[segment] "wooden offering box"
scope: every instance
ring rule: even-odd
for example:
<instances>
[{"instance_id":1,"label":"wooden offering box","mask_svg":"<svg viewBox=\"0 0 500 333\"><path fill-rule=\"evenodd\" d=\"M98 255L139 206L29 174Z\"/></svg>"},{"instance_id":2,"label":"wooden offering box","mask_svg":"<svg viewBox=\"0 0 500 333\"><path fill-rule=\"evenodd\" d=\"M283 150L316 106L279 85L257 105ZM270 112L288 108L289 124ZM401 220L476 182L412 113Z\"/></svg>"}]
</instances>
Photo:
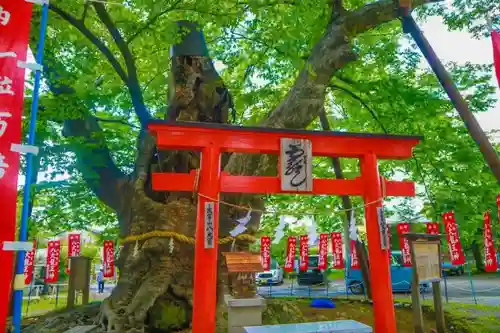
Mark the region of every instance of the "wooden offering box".
<instances>
[{"instance_id":1,"label":"wooden offering box","mask_svg":"<svg viewBox=\"0 0 500 333\"><path fill-rule=\"evenodd\" d=\"M222 254L225 258L228 271L229 289L231 295L235 298L251 298L255 296L256 292L255 273L263 271L263 269L259 254L254 254L247 252L227 252Z\"/></svg>"}]
</instances>

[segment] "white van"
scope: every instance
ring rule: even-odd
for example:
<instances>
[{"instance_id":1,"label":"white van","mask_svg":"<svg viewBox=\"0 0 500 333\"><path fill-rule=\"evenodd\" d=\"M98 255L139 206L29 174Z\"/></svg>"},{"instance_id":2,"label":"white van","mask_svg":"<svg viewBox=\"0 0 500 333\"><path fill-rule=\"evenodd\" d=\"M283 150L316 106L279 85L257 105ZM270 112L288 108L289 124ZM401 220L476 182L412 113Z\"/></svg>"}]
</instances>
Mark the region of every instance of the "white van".
<instances>
[{"instance_id":1,"label":"white van","mask_svg":"<svg viewBox=\"0 0 500 333\"><path fill-rule=\"evenodd\" d=\"M256 283L259 285L281 285L283 282L283 271L280 267L280 266L276 260L272 258L271 261L270 266L270 270L268 271L260 272L256 274Z\"/></svg>"}]
</instances>

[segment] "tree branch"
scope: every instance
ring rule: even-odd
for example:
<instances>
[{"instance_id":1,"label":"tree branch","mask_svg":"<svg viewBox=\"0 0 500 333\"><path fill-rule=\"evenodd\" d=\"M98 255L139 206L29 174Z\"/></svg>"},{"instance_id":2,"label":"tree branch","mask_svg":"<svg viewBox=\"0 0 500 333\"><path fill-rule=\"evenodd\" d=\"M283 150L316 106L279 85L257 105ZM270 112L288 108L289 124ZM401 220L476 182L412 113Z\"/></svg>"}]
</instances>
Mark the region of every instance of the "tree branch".
<instances>
[{"instance_id":1,"label":"tree branch","mask_svg":"<svg viewBox=\"0 0 500 333\"><path fill-rule=\"evenodd\" d=\"M365 5L345 16L341 18L338 24L343 25L349 37L353 37L359 34L372 29L384 23L390 22L397 18L401 17L401 13L399 5L399 1L389 0L383 0ZM444 0L413 0L413 8L416 8L425 4L441 2Z\"/></svg>"},{"instance_id":2,"label":"tree branch","mask_svg":"<svg viewBox=\"0 0 500 333\"><path fill-rule=\"evenodd\" d=\"M88 9L90 5L90 2L86 1L88 2L85 2L83 11L82 16L80 20L83 23L81 24L85 24L85 19L88 12Z\"/></svg>"},{"instance_id":3,"label":"tree branch","mask_svg":"<svg viewBox=\"0 0 500 333\"><path fill-rule=\"evenodd\" d=\"M114 210L119 212L122 208L121 194L123 185L127 178L115 164L107 147L102 130L94 117L90 115L83 119L71 119L64 122L63 136L77 138L73 143L72 148L77 157L77 165L87 184L98 197L103 202Z\"/></svg>"},{"instance_id":4,"label":"tree branch","mask_svg":"<svg viewBox=\"0 0 500 333\"><path fill-rule=\"evenodd\" d=\"M113 123L117 123L125 125L134 128L139 129L141 128L133 124L131 124L124 120L120 119L109 119L97 117L94 117L97 121L102 122Z\"/></svg>"},{"instance_id":5,"label":"tree branch","mask_svg":"<svg viewBox=\"0 0 500 333\"><path fill-rule=\"evenodd\" d=\"M135 60L127 44L111 19L103 3L94 2L93 5L98 16L105 26L111 35L122 55L127 69L128 77L126 82L132 101L134 108L143 128L151 117L145 106L141 89L139 84L135 62Z\"/></svg>"},{"instance_id":6,"label":"tree branch","mask_svg":"<svg viewBox=\"0 0 500 333\"><path fill-rule=\"evenodd\" d=\"M399 5L392 0L384 0L365 5L353 11L348 12L330 24L320 40L316 43L308 60L290 91L283 101L261 125L270 127L305 128L318 116L324 104L326 89L336 71L357 58L350 43L350 39L381 24L391 21L399 17ZM438 0L415 0L414 7L427 3L440 1Z\"/></svg>"},{"instance_id":7,"label":"tree branch","mask_svg":"<svg viewBox=\"0 0 500 333\"><path fill-rule=\"evenodd\" d=\"M44 70L48 86L53 95L57 97L61 102L65 103L66 108L77 112L81 115L76 119L68 119L64 120L63 135L77 139L72 141L70 145L71 150L76 154L77 160L77 166L90 189L94 192L101 201L119 213L123 207L122 199L124 190L123 185L127 184L127 177L115 164L107 147L105 139L101 129L98 125L97 121L89 112L87 107L79 100L75 98L75 90L71 87L65 84L60 83L60 73L55 73L50 67L50 65L45 65ZM48 51L45 63L49 64L55 61Z\"/></svg>"},{"instance_id":8,"label":"tree branch","mask_svg":"<svg viewBox=\"0 0 500 333\"><path fill-rule=\"evenodd\" d=\"M183 1L181 0L176 0L171 6L153 16L140 28L126 41L126 45L131 43L143 32L147 29L154 25L159 18L168 13L176 9L177 5Z\"/></svg>"},{"instance_id":9,"label":"tree branch","mask_svg":"<svg viewBox=\"0 0 500 333\"><path fill-rule=\"evenodd\" d=\"M360 102L362 106L363 106L368 110L372 117L379 125L384 132L384 133L388 133L387 129L385 127L381 121L379 119L375 111L370 107L367 104L362 98L354 93L348 89L334 84L333 83L330 87L333 89L342 91L346 93L356 100Z\"/></svg>"},{"instance_id":10,"label":"tree branch","mask_svg":"<svg viewBox=\"0 0 500 333\"><path fill-rule=\"evenodd\" d=\"M93 44L98 48L101 53L105 56L117 73L124 83L127 83L128 79L127 75L121 65L107 46L88 29L83 23L83 21L78 20L73 16L52 3L50 3L49 8L74 27L78 30Z\"/></svg>"},{"instance_id":11,"label":"tree branch","mask_svg":"<svg viewBox=\"0 0 500 333\"><path fill-rule=\"evenodd\" d=\"M305 128L315 119L319 116L324 107L326 91L330 85L333 75L344 66L357 58L349 39L379 25L399 17L398 3L391 0L384 0L365 5L356 10L347 12L329 25L323 35L313 48L311 54L288 94L283 100L260 125L264 127L299 129ZM250 157L239 154L233 154L225 168L228 172L236 174L275 174L276 158L254 156ZM434 2L437 0L414 0L414 7L430 2Z\"/></svg>"},{"instance_id":12,"label":"tree branch","mask_svg":"<svg viewBox=\"0 0 500 333\"><path fill-rule=\"evenodd\" d=\"M342 0L331 0L331 16L329 22L330 23L331 23L336 20L341 16L345 14L346 10L343 3L345 2Z\"/></svg>"},{"instance_id":13,"label":"tree branch","mask_svg":"<svg viewBox=\"0 0 500 333\"><path fill-rule=\"evenodd\" d=\"M335 175L337 179L345 179L342 169L339 157L333 157L331 160ZM349 224L351 211L353 206L349 196L341 196L343 204L343 207L346 212L346 220ZM331 129L325 110L323 109L319 116L320 121L323 131L331 131Z\"/></svg>"}]
</instances>

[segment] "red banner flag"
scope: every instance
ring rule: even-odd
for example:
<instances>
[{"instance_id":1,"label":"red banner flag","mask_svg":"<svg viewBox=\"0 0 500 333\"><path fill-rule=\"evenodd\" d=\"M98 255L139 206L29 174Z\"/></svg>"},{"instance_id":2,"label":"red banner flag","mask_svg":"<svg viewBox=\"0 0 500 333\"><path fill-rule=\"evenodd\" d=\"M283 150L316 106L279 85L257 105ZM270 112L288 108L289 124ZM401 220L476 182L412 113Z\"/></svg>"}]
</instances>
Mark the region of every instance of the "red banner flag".
<instances>
[{"instance_id":1,"label":"red banner flag","mask_svg":"<svg viewBox=\"0 0 500 333\"><path fill-rule=\"evenodd\" d=\"M500 223L500 194L498 194L496 199L497 207L498 222Z\"/></svg>"},{"instance_id":2,"label":"red banner flag","mask_svg":"<svg viewBox=\"0 0 500 333\"><path fill-rule=\"evenodd\" d=\"M30 252L26 252L24 264L24 271L25 285L30 285L33 280L33 272L35 259L36 249L36 242L34 239L33 244L33 248Z\"/></svg>"},{"instance_id":3,"label":"red banner flag","mask_svg":"<svg viewBox=\"0 0 500 333\"><path fill-rule=\"evenodd\" d=\"M351 240L350 242L351 246L351 268L354 269L360 269L360 264L359 259L357 253L356 246L356 242L355 240Z\"/></svg>"},{"instance_id":4,"label":"red banner flag","mask_svg":"<svg viewBox=\"0 0 500 333\"><path fill-rule=\"evenodd\" d=\"M439 223L435 222L430 222L426 224L426 233L428 234L437 235L440 233L439 228Z\"/></svg>"},{"instance_id":5,"label":"red banner flag","mask_svg":"<svg viewBox=\"0 0 500 333\"><path fill-rule=\"evenodd\" d=\"M300 263L299 265L300 271L306 271L308 270L309 258L309 250L308 239L308 235L303 235L301 236L300 237Z\"/></svg>"},{"instance_id":6,"label":"red banner flag","mask_svg":"<svg viewBox=\"0 0 500 333\"><path fill-rule=\"evenodd\" d=\"M19 153L12 151L12 144L21 144L21 126L24 100L25 69L18 65L26 62L29 38L32 9L32 3L24 1L0 0L0 133L0 211L2 215L2 226L0 230L0 245L5 241L14 241L16 229L16 208L18 195ZM5 318L7 318L13 272L13 252L3 251L0 256L0 265L2 272L0 279L0 331L5 331Z\"/></svg>"},{"instance_id":7,"label":"red banner flag","mask_svg":"<svg viewBox=\"0 0 500 333\"><path fill-rule=\"evenodd\" d=\"M496 252L493 239L492 233L491 220L490 211L484 212L484 240L485 262L485 272L496 272L498 269L498 262L496 256Z\"/></svg>"},{"instance_id":8,"label":"red banner flag","mask_svg":"<svg viewBox=\"0 0 500 333\"><path fill-rule=\"evenodd\" d=\"M70 234L68 237L68 257L73 257L80 256L81 241L81 237L80 234Z\"/></svg>"},{"instance_id":9,"label":"red banner flag","mask_svg":"<svg viewBox=\"0 0 500 333\"><path fill-rule=\"evenodd\" d=\"M465 264L465 257L462 248L460 240L457 226L454 214L454 212L448 212L443 214L443 220L447 237L449 249L449 253L451 261L452 261L452 265L461 265Z\"/></svg>"},{"instance_id":10,"label":"red banner flag","mask_svg":"<svg viewBox=\"0 0 500 333\"><path fill-rule=\"evenodd\" d=\"M81 248L80 239L81 239L80 234L69 234L68 237L68 263L67 268L66 270L69 275L70 271L70 257L73 257L80 256L80 246Z\"/></svg>"},{"instance_id":11,"label":"red banner flag","mask_svg":"<svg viewBox=\"0 0 500 333\"><path fill-rule=\"evenodd\" d=\"M289 273L294 271L294 266L296 251L297 240L295 236L290 236L292 237L288 237L288 242L287 246L286 259L284 268L285 272Z\"/></svg>"},{"instance_id":12,"label":"red banner flag","mask_svg":"<svg viewBox=\"0 0 500 333\"><path fill-rule=\"evenodd\" d=\"M402 255L403 262L403 266L408 267L412 266L410 247L408 239L406 237L402 236L410 231L410 227L409 223L400 223L397 225L397 229L399 236L399 242Z\"/></svg>"},{"instance_id":13,"label":"red banner flag","mask_svg":"<svg viewBox=\"0 0 500 333\"><path fill-rule=\"evenodd\" d=\"M60 240L54 241L49 241L47 251L46 273L45 280L46 283L57 283L59 278L60 254Z\"/></svg>"},{"instance_id":14,"label":"red banner flag","mask_svg":"<svg viewBox=\"0 0 500 333\"><path fill-rule=\"evenodd\" d=\"M494 65L497 78L499 86L500 88L500 32L496 31L492 31L491 34L493 47L493 51Z\"/></svg>"},{"instance_id":15,"label":"red banner flag","mask_svg":"<svg viewBox=\"0 0 500 333\"><path fill-rule=\"evenodd\" d=\"M319 248L318 269L321 270L326 270L328 266L328 234L324 233L326 234L320 234Z\"/></svg>"},{"instance_id":16,"label":"red banner flag","mask_svg":"<svg viewBox=\"0 0 500 333\"><path fill-rule=\"evenodd\" d=\"M333 268L338 269L342 269L345 267L344 264L343 252L342 243L342 234L339 232L332 232L331 235L332 248L333 256Z\"/></svg>"},{"instance_id":17,"label":"red banner flag","mask_svg":"<svg viewBox=\"0 0 500 333\"><path fill-rule=\"evenodd\" d=\"M103 276L106 278L113 278L115 273L114 268L114 242L111 240L105 240L104 242L103 253L103 263L104 269Z\"/></svg>"},{"instance_id":18,"label":"red banner flag","mask_svg":"<svg viewBox=\"0 0 500 333\"><path fill-rule=\"evenodd\" d=\"M270 269L271 253L270 255L271 238L267 236L263 236L262 238L261 236L261 261L264 271L269 271Z\"/></svg>"}]
</instances>

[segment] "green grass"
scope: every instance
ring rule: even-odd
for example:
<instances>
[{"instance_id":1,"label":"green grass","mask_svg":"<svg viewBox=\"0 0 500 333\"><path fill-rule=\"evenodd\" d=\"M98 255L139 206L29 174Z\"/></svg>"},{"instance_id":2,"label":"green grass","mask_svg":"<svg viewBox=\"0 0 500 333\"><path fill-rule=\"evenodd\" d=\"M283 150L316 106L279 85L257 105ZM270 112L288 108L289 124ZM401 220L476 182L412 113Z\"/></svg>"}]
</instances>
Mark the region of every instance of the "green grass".
<instances>
[{"instance_id":1,"label":"green grass","mask_svg":"<svg viewBox=\"0 0 500 333\"><path fill-rule=\"evenodd\" d=\"M483 333L500 333L500 306L484 305L479 304L477 305L451 302L447 304L443 304L447 326L452 327L449 332ZM425 300L421 300L423 310L428 313L434 313L433 299L427 299ZM411 304L411 298L398 298L395 302L402 303Z\"/></svg>"},{"instance_id":2,"label":"green grass","mask_svg":"<svg viewBox=\"0 0 500 333\"><path fill-rule=\"evenodd\" d=\"M343 280L345 275L344 272L344 270L332 270L328 275L328 279L331 280Z\"/></svg>"},{"instance_id":3,"label":"green grass","mask_svg":"<svg viewBox=\"0 0 500 333\"><path fill-rule=\"evenodd\" d=\"M55 298L51 299L47 296L42 296L38 299L32 299L28 304L28 300L26 299L23 300L23 305L22 309L24 317L39 316L45 313L50 312L56 310L65 308L67 304L67 293L62 291L59 295L59 298L56 306L56 302ZM90 302L96 301L98 299L93 299L92 294L91 295L89 301ZM81 303L81 297L79 297L76 302L77 305Z\"/></svg>"},{"instance_id":4,"label":"green grass","mask_svg":"<svg viewBox=\"0 0 500 333\"><path fill-rule=\"evenodd\" d=\"M310 308L311 299L279 299L272 299L267 301L267 311L264 317L264 324L270 324L300 322L312 322L325 321L344 320L348 319L360 322L372 327L374 326L373 308L370 303L353 300L349 300L335 299L336 308L332 309L328 309ZM414 331L411 309L405 308L396 308L397 333L413 333ZM296 305L300 311L301 318L291 310L283 312L283 309L291 308L290 305ZM434 323L431 318L426 316L424 320L427 329L435 327Z\"/></svg>"}]
</instances>

